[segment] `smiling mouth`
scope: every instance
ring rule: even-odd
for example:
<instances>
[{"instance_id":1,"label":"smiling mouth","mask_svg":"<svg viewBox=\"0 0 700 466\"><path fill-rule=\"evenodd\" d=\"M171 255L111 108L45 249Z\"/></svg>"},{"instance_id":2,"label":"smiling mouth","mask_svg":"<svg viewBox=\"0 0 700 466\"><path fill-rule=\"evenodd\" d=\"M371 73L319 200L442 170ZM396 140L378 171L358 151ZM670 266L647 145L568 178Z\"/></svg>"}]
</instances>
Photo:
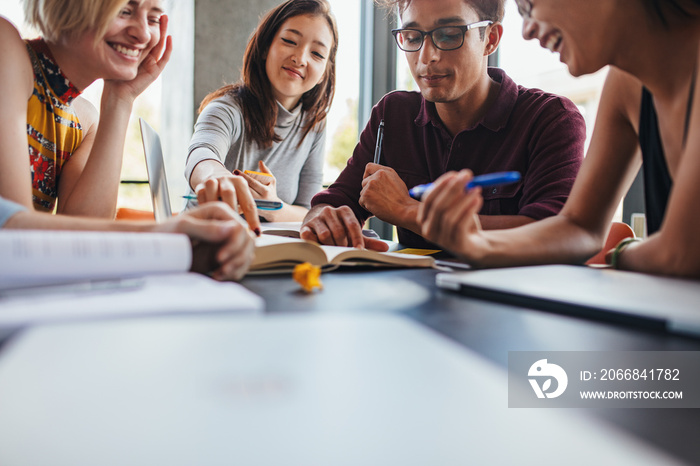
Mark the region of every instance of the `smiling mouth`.
<instances>
[{"instance_id":1,"label":"smiling mouth","mask_svg":"<svg viewBox=\"0 0 700 466\"><path fill-rule=\"evenodd\" d=\"M544 47L548 49L552 52L558 52L560 46L562 42L562 38L560 34L554 34L550 36L544 44Z\"/></svg>"},{"instance_id":2,"label":"smiling mouth","mask_svg":"<svg viewBox=\"0 0 700 466\"><path fill-rule=\"evenodd\" d=\"M119 44L110 44L111 47L115 50L121 54L126 55L126 56L135 58L139 56L141 52L139 49L136 49L128 48Z\"/></svg>"},{"instance_id":3,"label":"smiling mouth","mask_svg":"<svg viewBox=\"0 0 700 466\"><path fill-rule=\"evenodd\" d=\"M285 67L283 67L284 70L291 74L300 78L300 79L304 79L304 77L298 72L292 69Z\"/></svg>"}]
</instances>

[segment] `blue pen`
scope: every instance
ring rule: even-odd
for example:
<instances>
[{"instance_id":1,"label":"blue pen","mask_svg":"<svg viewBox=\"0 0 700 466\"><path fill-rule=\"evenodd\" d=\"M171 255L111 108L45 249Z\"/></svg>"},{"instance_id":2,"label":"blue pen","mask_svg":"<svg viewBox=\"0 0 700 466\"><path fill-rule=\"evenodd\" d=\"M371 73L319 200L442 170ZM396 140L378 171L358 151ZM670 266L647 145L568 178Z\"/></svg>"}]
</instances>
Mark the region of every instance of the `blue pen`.
<instances>
[{"instance_id":1,"label":"blue pen","mask_svg":"<svg viewBox=\"0 0 700 466\"><path fill-rule=\"evenodd\" d=\"M280 202L274 201L270 201L255 199L256 207L260 210L280 210L284 205ZM182 198L190 200L197 200L197 195L183 195Z\"/></svg>"},{"instance_id":2,"label":"blue pen","mask_svg":"<svg viewBox=\"0 0 700 466\"><path fill-rule=\"evenodd\" d=\"M495 186L513 183L519 181L521 177L520 173L516 171L510 171L506 172L497 172L474 177L465 187L465 191L475 187L486 187ZM415 199L420 200L425 192L433 187L433 183L429 183L427 184L417 185L409 190L410 196Z\"/></svg>"}]
</instances>

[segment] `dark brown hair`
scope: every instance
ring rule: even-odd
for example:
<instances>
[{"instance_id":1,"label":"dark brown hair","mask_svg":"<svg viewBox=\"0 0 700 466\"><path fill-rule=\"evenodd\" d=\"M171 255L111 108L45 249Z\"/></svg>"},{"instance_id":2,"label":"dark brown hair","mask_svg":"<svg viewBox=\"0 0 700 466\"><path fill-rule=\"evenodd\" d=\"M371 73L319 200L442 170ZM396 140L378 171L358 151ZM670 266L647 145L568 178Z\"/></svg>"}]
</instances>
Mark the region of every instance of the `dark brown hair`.
<instances>
[{"instance_id":1,"label":"dark brown hair","mask_svg":"<svg viewBox=\"0 0 700 466\"><path fill-rule=\"evenodd\" d=\"M671 27L670 21L675 17L680 19L697 17L700 13L700 0L643 0L644 4L651 16L660 22L664 27L669 28Z\"/></svg>"},{"instance_id":2,"label":"dark brown hair","mask_svg":"<svg viewBox=\"0 0 700 466\"><path fill-rule=\"evenodd\" d=\"M277 117L277 105L272 92L272 86L266 73L265 58L276 34L285 21L293 17L304 15L320 16L326 19L333 35L333 39L323 80L301 96L301 100L305 121L302 139L317 125L325 119L333 99L335 87L335 75L336 55L338 44L338 32L335 19L326 0L288 0L267 13L262 19L248 42L244 56L241 78L237 83L224 86L206 96L199 107L199 113L213 100L229 93L234 95L241 106L246 132L261 148L268 148L275 142L282 140L275 132L275 124Z\"/></svg>"},{"instance_id":3,"label":"dark brown hair","mask_svg":"<svg viewBox=\"0 0 700 466\"><path fill-rule=\"evenodd\" d=\"M465 0L465 2L471 5L476 11L480 20L489 20L495 22L501 22L503 18L505 9L505 0ZM398 7L399 15L401 15L409 5L412 0L375 0L375 2L391 10Z\"/></svg>"}]
</instances>

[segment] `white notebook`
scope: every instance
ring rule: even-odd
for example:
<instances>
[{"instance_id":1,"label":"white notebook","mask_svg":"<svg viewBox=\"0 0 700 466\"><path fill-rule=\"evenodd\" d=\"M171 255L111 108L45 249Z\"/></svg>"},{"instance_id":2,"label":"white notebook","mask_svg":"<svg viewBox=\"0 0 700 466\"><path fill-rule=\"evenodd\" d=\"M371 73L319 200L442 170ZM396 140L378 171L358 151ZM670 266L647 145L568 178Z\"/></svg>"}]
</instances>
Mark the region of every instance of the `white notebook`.
<instances>
[{"instance_id":1,"label":"white notebook","mask_svg":"<svg viewBox=\"0 0 700 466\"><path fill-rule=\"evenodd\" d=\"M3 466L168 465L306 466L310 465L365 466L559 464L673 465L674 459L604 423L583 416L575 410L508 409L506 373L470 351L425 328L396 316L318 314L242 319L216 317L122 320L106 323L72 324L32 329L6 346L0 356L0 462Z\"/></svg>"},{"instance_id":2,"label":"white notebook","mask_svg":"<svg viewBox=\"0 0 700 466\"><path fill-rule=\"evenodd\" d=\"M157 315L227 312L246 315L260 313L264 310L264 300L238 283L216 281L205 276L193 273L176 273L172 274L148 275L135 278L78 282L64 285L0 291L0 328L78 320L89 320Z\"/></svg>"}]
</instances>

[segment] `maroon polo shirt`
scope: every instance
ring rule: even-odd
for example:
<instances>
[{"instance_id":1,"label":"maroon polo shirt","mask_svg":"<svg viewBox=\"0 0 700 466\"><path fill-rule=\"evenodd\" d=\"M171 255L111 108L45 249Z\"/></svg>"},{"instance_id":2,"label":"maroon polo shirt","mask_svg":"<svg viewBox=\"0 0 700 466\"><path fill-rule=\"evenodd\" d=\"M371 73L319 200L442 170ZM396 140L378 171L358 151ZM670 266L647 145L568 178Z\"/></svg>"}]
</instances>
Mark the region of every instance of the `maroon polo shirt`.
<instances>
[{"instance_id":1,"label":"maroon polo shirt","mask_svg":"<svg viewBox=\"0 0 700 466\"><path fill-rule=\"evenodd\" d=\"M346 167L330 187L314 196L311 205L328 204L337 207L347 204L353 211L362 225L372 214L358 204L365 165L373 160L376 137L380 120L384 120L382 163L394 169L409 188L434 181L445 172L467 168L478 175L507 170L519 171L523 177L519 183L484 189L482 215L522 215L538 220L558 214L567 199L582 161L585 138L585 122L575 105L566 98L517 85L499 68L488 68L489 77L501 84L496 100L479 123L451 137L438 115L434 103L428 102L417 92L398 91L387 94L373 108L370 119ZM431 247L430 243L409 230L398 227L398 242L410 247Z\"/></svg>"}]
</instances>

